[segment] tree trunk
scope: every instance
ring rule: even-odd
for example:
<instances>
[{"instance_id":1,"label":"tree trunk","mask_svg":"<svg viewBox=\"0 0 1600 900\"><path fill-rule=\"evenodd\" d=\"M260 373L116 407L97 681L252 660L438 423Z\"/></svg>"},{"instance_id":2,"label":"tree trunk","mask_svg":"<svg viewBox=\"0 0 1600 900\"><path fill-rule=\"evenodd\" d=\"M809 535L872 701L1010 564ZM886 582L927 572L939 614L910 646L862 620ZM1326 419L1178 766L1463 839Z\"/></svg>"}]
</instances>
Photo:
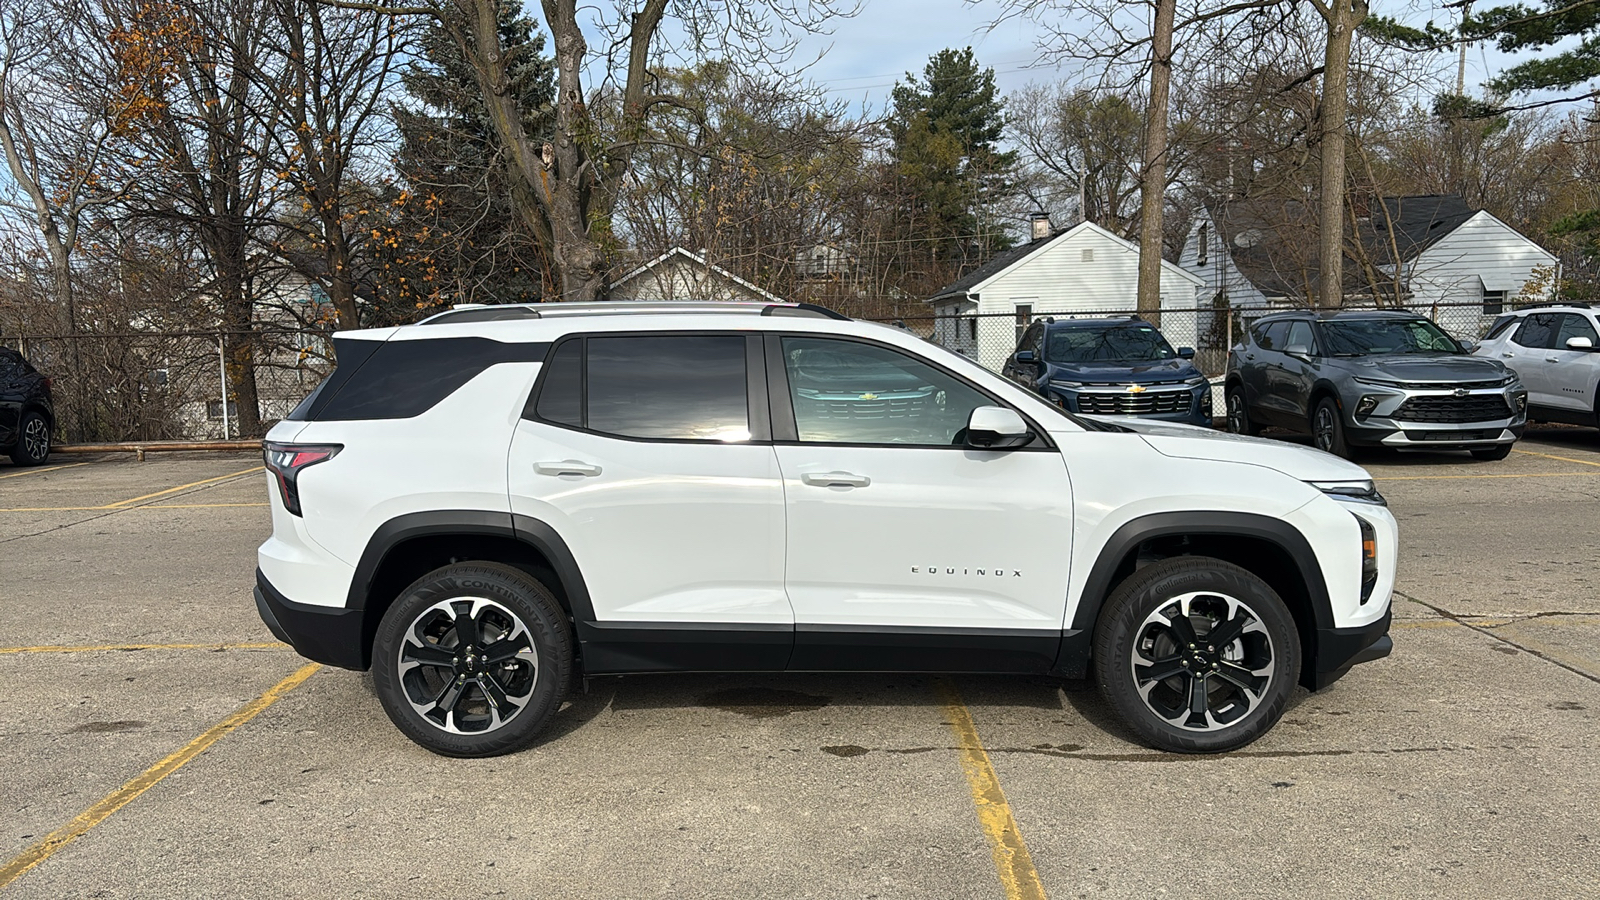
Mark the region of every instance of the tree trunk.
<instances>
[{"instance_id":1,"label":"tree trunk","mask_svg":"<svg viewBox=\"0 0 1600 900\"><path fill-rule=\"evenodd\" d=\"M1140 239L1137 290L1137 310L1158 328L1160 321L1160 299L1163 251L1163 212L1167 175L1168 123L1173 36L1176 0L1157 0L1153 30L1149 103L1146 115L1143 165L1141 171L1141 204Z\"/></svg>"},{"instance_id":2,"label":"tree trunk","mask_svg":"<svg viewBox=\"0 0 1600 900\"><path fill-rule=\"evenodd\" d=\"M245 286L245 236L242 221L235 230L226 222L212 233L216 279L215 287L221 315L221 326L225 334L225 367L227 378L227 393L221 398L225 405L231 396L235 403L237 413L228 417L235 424L239 437L254 437L263 433L257 388L255 362L255 342L250 333L252 326L252 303Z\"/></svg>"},{"instance_id":3,"label":"tree trunk","mask_svg":"<svg viewBox=\"0 0 1600 900\"><path fill-rule=\"evenodd\" d=\"M1327 34L1319 124L1320 163L1319 234L1318 246L1319 276L1313 304L1327 308L1341 308L1344 299L1343 274L1344 209L1346 173L1345 146L1348 104L1348 77L1351 47L1355 28L1368 16L1367 0L1334 0L1328 6L1317 0L1316 7L1325 18Z\"/></svg>"}]
</instances>

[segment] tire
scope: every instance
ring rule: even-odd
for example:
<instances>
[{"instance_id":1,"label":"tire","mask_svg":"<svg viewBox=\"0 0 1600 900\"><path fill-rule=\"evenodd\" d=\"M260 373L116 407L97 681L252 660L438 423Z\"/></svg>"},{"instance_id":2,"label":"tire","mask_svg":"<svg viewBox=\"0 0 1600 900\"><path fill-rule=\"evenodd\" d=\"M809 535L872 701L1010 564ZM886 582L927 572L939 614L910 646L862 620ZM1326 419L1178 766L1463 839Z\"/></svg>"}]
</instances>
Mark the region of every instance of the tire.
<instances>
[{"instance_id":1,"label":"tire","mask_svg":"<svg viewBox=\"0 0 1600 900\"><path fill-rule=\"evenodd\" d=\"M449 757L489 757L515 752L532 745L566 697L573 675L573 642L566 615L552 593L538 581L511 566L488 562L468 562L437 569L410 585L385 613L376 636L372 669L375 689L385 712L400 731L427 750ZM465 643L469 652L458 652Z\"/></svg>"},{"instance_id":2,"label":"tire","mask_svg":"<svg viewBox=\"0 0 1600 900\"><path fill-rule=\"evenodd\" d=\"M1253 436L1259 436L1261 428L1250 419L1247 406L1241 387L1234 387L1225 390L1225 404L1228 430L1232 433Z\"/></svg>"},{"instance_id":3,"label":"tire","mask_svg":"<svg viewBox=\"0 0 1600 900\"><path fill-rule=\"evenodd\" d=\"M1512 444L1508 443L1488 448L1471 449L1470 453L1475 459L1485 461L1497 461L1507 459L1512 449Z\"/></svg>"},{"instance_id":4,"label":"tire","mask_svg":"<svg viewBox=\"0 0 1600 900\"><path fill-rule=\"evenodd\" d=\"M1345 430L1337 404L1332 397L1324 397L1316 404L1310 419L1310 430L1314 444L1317 448L1346 459L1352 459L1352 451L1346 439Z\"/></svg>"},{"instance_id":5,"label":"tire","mask_svg":"<svg viewBox=\"0 0 1600 900\"><path fill-rule=\"evenodd\" d=\"M42 464L49 458L51 447L50 423L41 413L31 411L24 414L19 424L17 441L9 455L14 464L21 466L34 466Z\"/></svg>"},{"instance_id":6,"label":"tire","mask_svg":"<svg viewBox=\"0 0 1600 900\"><path fill-rule=\"evenodd\" d=\"M1098 621L1093 648L1095 674L1101 694L1142 741L1158 749L1186 753L1212 753L1238 749L1257 739L1279 720L1298 679L1302 656L1296 623L1278 595L1260 579L1238 566L1209 557L1174 557L1142 567L1115 589ZM1242 629L1222 647L1204 641L1216 628Z\"/></svg>"}]
</instances>

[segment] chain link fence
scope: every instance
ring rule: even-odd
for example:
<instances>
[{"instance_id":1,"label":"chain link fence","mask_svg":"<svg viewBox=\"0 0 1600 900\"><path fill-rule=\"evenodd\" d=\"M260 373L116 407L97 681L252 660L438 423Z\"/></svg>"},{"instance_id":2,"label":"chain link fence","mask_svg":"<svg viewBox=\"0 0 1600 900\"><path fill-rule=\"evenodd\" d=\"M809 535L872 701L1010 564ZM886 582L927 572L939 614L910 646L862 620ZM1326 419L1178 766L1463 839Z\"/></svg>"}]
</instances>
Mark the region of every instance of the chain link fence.
<instances>
[{"instance_id":1,"label":"chain link fence","mask_svg":"<svg viewBox=\"0 0 1600 900\"><path fill-rule=\"evenodd\" d=\"M50 378L56 417L55 437L60 442L76 442L225 439L258 437L265 427L286 415L331 370L332 349L326 333L309 331L261 330L245 332L185 331L0 337L0 343L18 350L40 372Z\"/></svg>"},{"instance_id":2,"label":"chain link fence","mask_svg":"<svg viewBox=\"0 0 1600 900\"><path fill-rule=\"evenodd\" d=\"M15 348L52 381L59 441L128 441L251 438L290 412L332 368L332 346L326 331L261 329L246 332L206 331L142 331L108 334L17 336L0 338L0 343ZM1130 309L1054 309L1035 303L1019 305L1014 312L900 316L873 320L894 324L1000 372L1029 325L1038 320L1138 315ZM1231 309L1220 307L1164 308L1158 317L1148 316L1173 346L1195 348L1195 364L1218 383L1226 371L1228 350L1257 317L1284 309ZM1458 303L1415 309L1460 339L1478 340L1500 311L1477 303Z\"/></svg>"}]
</instances>

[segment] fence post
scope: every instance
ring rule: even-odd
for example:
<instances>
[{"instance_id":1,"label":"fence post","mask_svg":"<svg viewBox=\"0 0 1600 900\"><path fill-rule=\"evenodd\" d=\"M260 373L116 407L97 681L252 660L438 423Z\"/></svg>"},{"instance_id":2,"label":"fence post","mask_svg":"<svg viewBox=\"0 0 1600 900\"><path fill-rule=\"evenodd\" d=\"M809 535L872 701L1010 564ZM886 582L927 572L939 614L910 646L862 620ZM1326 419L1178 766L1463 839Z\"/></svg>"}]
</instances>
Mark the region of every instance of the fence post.
<instances>
[{"instance_id":1,"label":"fence post","mask_svg":"<svg viewBox=\"0 0 1600 900\"><path fill-rule=\"evenodd\" d=\"M221 390L221 410L223 426L223 440L231 438L227 397L228 393L225 350L225 336L220 332L218 336L219 358L219 367Z\"/></svg>"}]
</instances>

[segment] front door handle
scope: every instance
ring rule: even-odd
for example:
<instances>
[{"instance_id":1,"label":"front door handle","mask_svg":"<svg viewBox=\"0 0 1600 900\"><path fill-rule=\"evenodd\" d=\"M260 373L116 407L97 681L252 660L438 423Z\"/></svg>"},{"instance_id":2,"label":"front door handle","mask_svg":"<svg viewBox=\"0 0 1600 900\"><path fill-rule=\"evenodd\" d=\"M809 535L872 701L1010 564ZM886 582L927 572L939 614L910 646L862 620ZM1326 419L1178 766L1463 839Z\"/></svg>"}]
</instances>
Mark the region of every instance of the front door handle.
<instances>
[{"instance_id":1,"label":"front door handle","mask_svg":"<svg viewBox=\"0 0 1600 900\"><path fill-rule=\"evenodd\" d=\"M1560 362L1560 357L1556 356L1547 357L1547 362L1555 363Z\"/></svg>"},{"instance_id":2,"label":"front door handle","mask_svg":"<svg viewBox=\"0 0 1600 900\"><path fill-rule=\"evenodd\" d=\"M1510 359L1515 357L1515 354L1510 352L1503 352L1500 354L1501 358Z\"/></svg>"},{"instance_id":3,"label":"front door handle","mask_svg":"<svg viewBox=\"0 0 1600 900\"><path fill-rule=\"evenodd\" d=\"M535 462L534 469L538 474L553 476L571 475L584 476L599 476L602 471L602 467L577 460L564 460L559 461Z\"/></svg>"},{"instance_id":4,"label":"front door handle","mask_svg":"<svg viewBox=\"0 0 1600 900\"><path fill-rule=\"evenodd\" d=\"M801 476L802 482L807 485L829 487L866 487L871 483L868 477L845 472L833 472L829 473L806 473Z\"/></svg>"}]
</instances>

